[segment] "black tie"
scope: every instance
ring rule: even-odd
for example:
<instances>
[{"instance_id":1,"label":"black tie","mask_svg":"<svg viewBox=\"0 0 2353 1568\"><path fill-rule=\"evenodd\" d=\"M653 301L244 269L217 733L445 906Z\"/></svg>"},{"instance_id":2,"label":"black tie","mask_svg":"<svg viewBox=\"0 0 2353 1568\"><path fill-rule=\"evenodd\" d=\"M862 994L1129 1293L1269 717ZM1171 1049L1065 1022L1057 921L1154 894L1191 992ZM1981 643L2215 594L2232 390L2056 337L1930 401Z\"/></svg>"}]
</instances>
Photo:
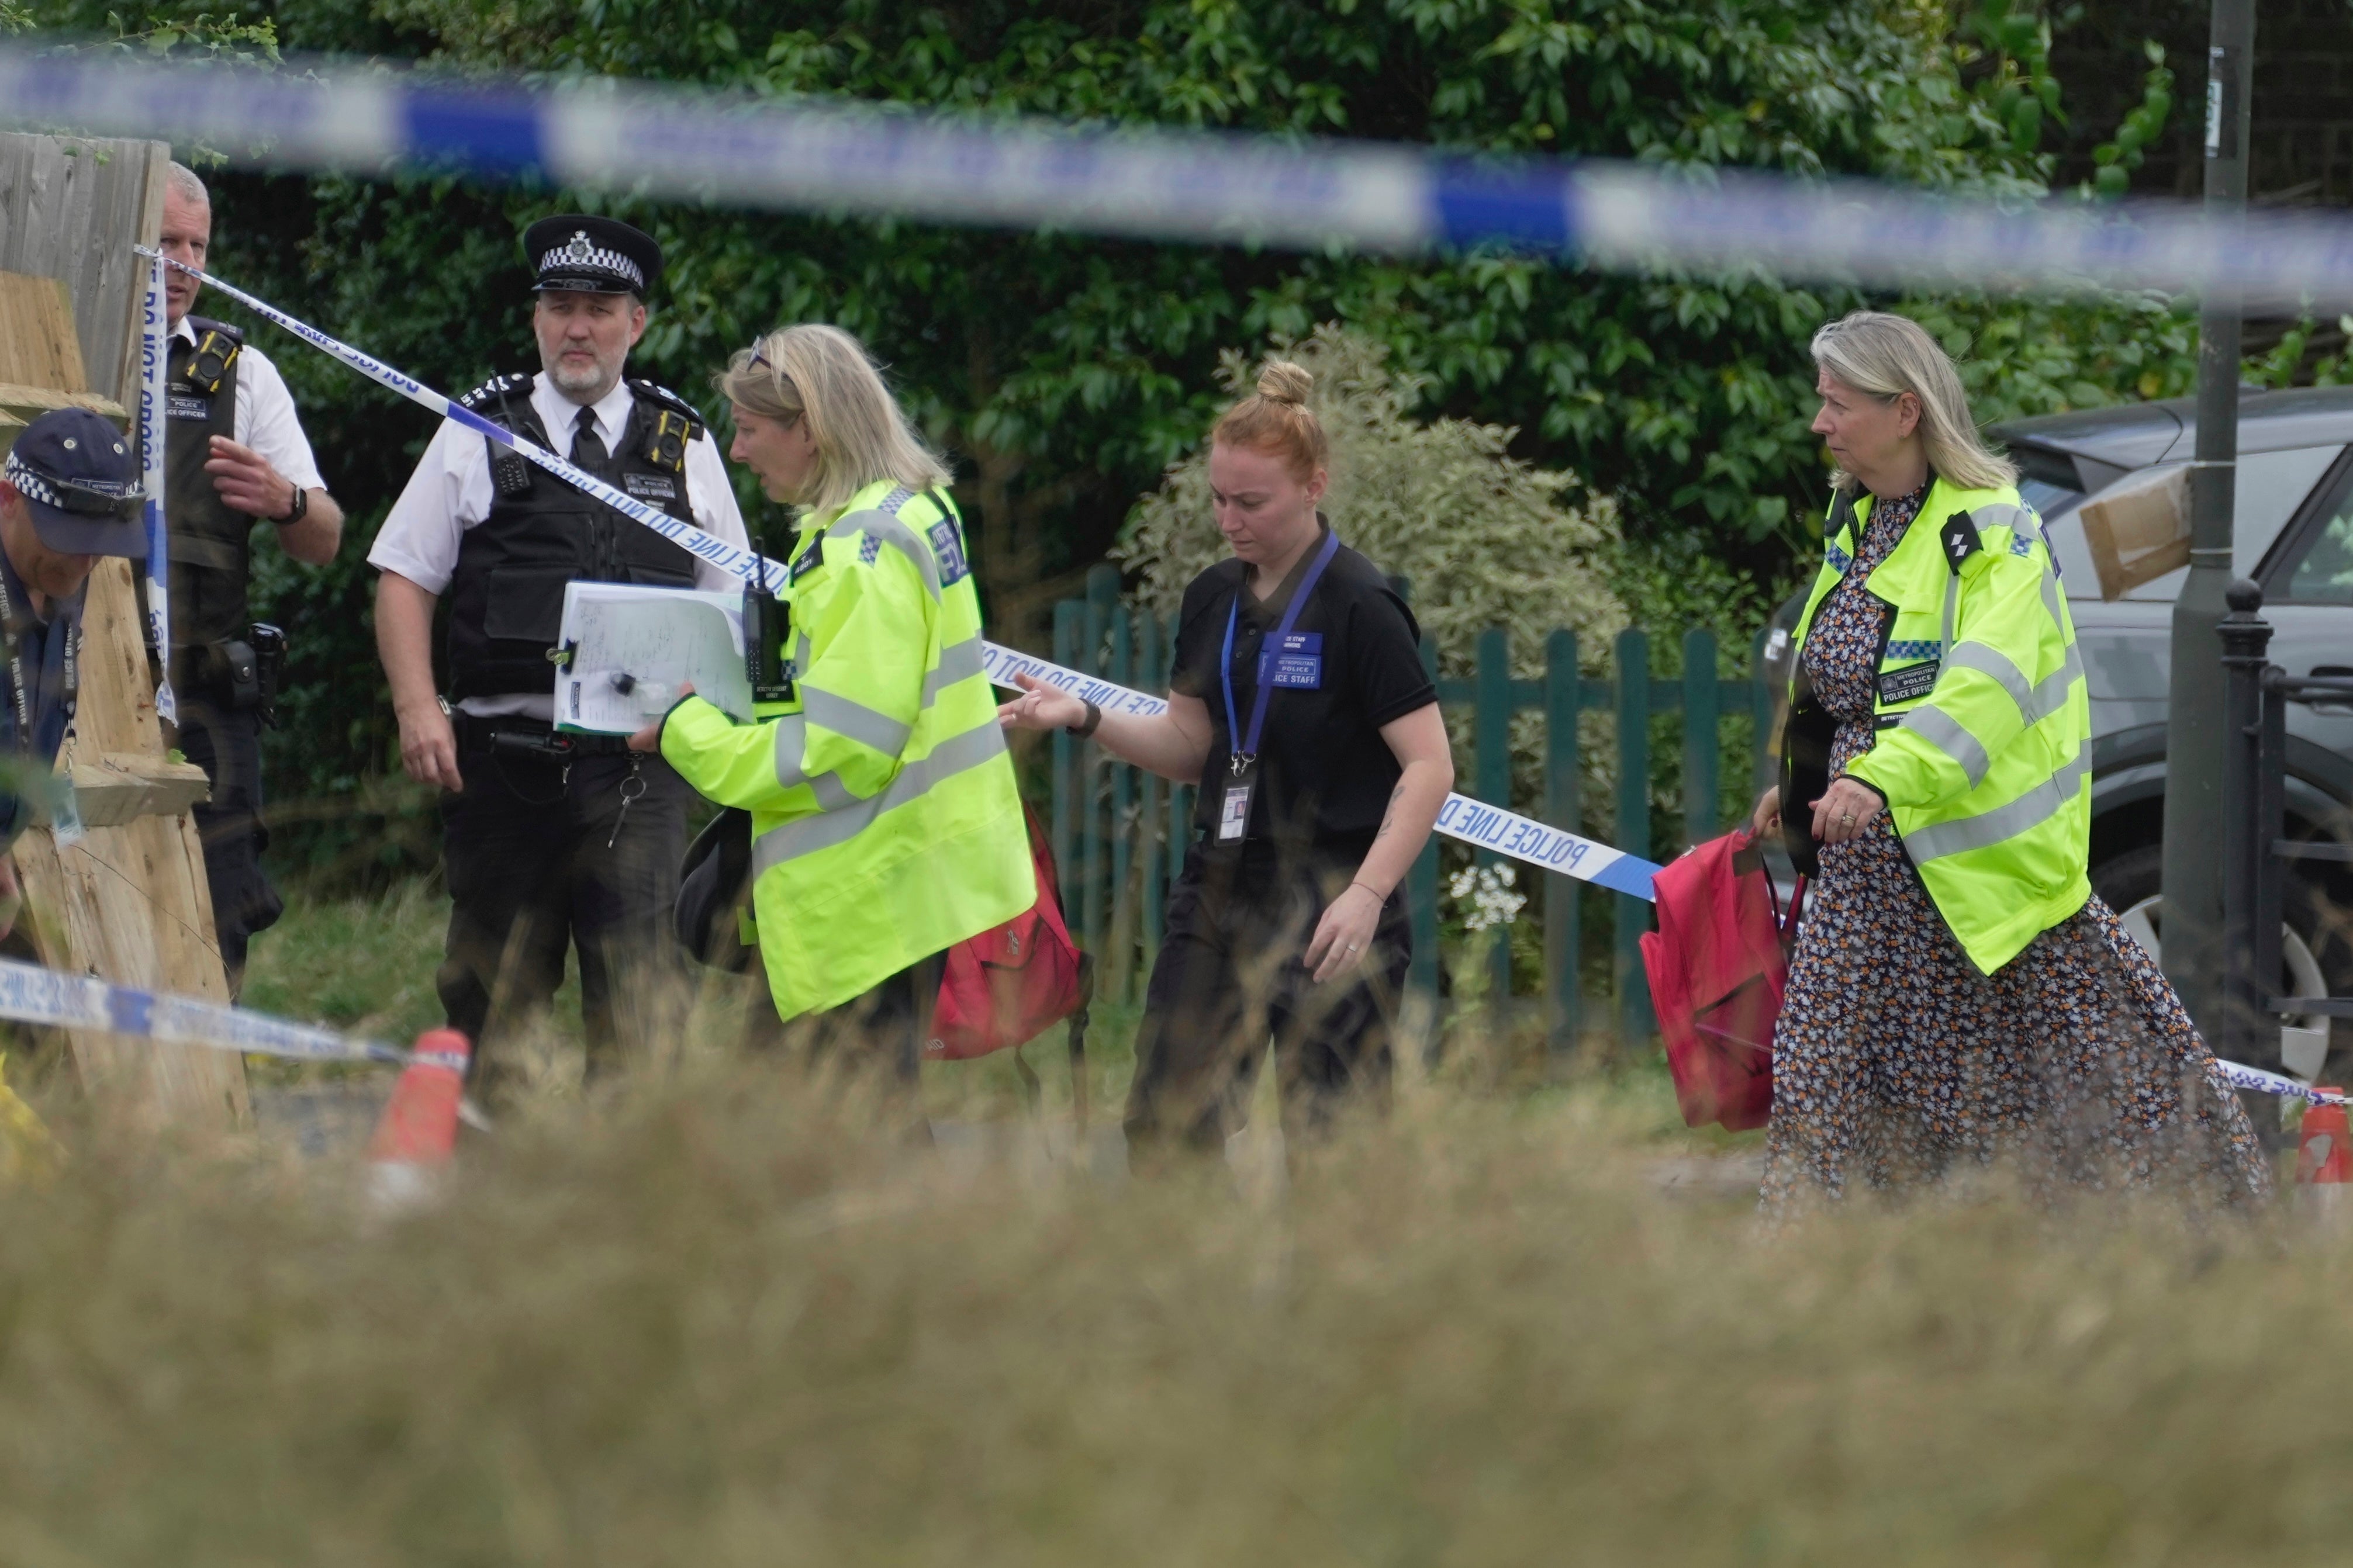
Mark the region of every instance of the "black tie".
<instances>
[{"instance_id":1,"label":"black tie","mask_svg":"<svg viewBox=\"0 0 2353 1568\"><path fill-rule=\"evenodd\" d=\"M580 410L575 422L575 435L570 459L575 465L595 471L602 468L608 457L607 449L596 427L596 414L594 408L585 407Z\"/></svg>"}]
</instances>

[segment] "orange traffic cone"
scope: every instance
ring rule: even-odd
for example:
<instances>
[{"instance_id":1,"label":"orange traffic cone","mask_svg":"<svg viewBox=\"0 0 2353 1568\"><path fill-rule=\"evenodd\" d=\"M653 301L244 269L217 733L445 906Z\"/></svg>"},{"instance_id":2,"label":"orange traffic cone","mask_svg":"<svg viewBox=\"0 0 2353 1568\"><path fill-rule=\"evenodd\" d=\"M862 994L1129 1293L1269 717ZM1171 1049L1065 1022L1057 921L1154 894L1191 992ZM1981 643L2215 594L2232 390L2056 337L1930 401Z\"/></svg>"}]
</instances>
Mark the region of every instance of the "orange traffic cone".
<instances>
[{"instance_id":1,"label":"orange traffic cone","mask_svg":"<svg viewBox=\"0 0 2353 1568\"><path fill-rule=\"evenodd\" d=\"M371 1194L379 1205L389 1208L404 1207L427 1196L438 1170L451 1159L470 1047L464 1034L447 1028L427 1031L417 1038L410 1062L402 1072L375 1134L370 1152L372 1165Z\"/></svg>"},{"instance_id":2,"label":"orange traffic cone","mask_svg":"<svg viewBox=\"0 0 2353 1568\"><path fill-rule=\"evenodd\" d=\"M2349 1130L2347 1109L2340 1104L2307 1104L2304 1113L2295 1176L2300 1201L2315 1214L2339 1215L2347 1200L2345 1195L2353 1180L2353 1130Z\"/></svg>"}]
</instances>

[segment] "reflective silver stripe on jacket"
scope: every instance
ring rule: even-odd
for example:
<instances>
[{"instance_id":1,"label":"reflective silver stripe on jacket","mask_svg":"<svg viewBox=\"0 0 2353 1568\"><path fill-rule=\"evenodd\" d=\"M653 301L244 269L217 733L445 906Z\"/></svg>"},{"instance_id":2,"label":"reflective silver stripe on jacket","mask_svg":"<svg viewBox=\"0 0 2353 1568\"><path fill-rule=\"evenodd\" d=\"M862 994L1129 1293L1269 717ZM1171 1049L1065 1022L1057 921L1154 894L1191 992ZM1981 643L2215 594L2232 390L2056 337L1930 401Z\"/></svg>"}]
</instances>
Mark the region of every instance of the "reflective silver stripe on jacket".
<instances>
[{"instance_id":1,"label":"reflective silver stripe on jacket","mask_svg":"<svg viewBox=\"0 0 2353 1568\"><path fill-rule=\"evenodd\" d=\"M934 705L939 692L949 686L985 673L984 637L977 632L965 641L943 647L938 665L926 675L921 692L921 706L927 709Z\"/></svg>"},{"instance_id":2,"label":"reflective silver stripe on jacket","mask_svg":"<svg viewBox=\"0 0 2353 1568\"><path fill-rule=\"evenodd\" d=\"M854 700L822 689L803 684L803 718L894 758L902 753L913 732L913 726Z\"/></svg>"},{"instance_id":3,"label":"reflective silver stripe on jacket","mask_svg":"<svg viewBox=\"0 0 2353 1568\"><path fill-rule=\"evenodd\" d=\"M1999 844L2037 827L2071 804L2087 778L2090 764L2088 748L2084 748L2051 777L2011 802L1975 816L1932 825L1904 833L1903 842L1915 866L1923 866L1936 859Z\"/></svg>"},{"instance_id":4,"label":"reflective silver stripe on jacket","mask_svg":"<svg viewBox=\"0 0 2353 1568\"><path fill-rule=\"evenodd\" d=\"M809 721L895 757L902 753L912 735L912 727L864 705L817 687L802 685L803 712L778 719L776 741L776 772L780 787L788 788L812 781L803 769L807 727ZM919 712L933 709L941 691L956 682L985 673L983 637L977 635L942 650L939 664L926 675L921 690Z\"/></svg>"},{"instance_id":5,"label":"reflective silver stripe on jacket","mask_svg":"<svg viewBox=\"0 0 2353 1568\"><path fill-rule=\"evenodd\" d=\"M892 809L919 798L936 784L982 765L1007 752L1003 734L993 714L983 723L941 742L928 756L907 764L883 791L872 798L828 808L824 814L786 823L759 837L754 846L754 877L773 867L847 842Z\"/></svg>"},{"instance_id":6,"label":"reflective silver stripe on jacket","mask_svg":"<svg viewBox=\"0 0 2353 1568\"><path fill-rule=\"evenodd\" d=\"M1989 757L1978 739L1954 718L1933 706L1924 706L1906 715L1901 726L1942 752L1965 772L1969 788L1975 789L1982 781L1990 764Z\"/></svg>"},{"instance_id":7,"label":"reflective silver stripe on jacket","mask_svg":"<svg viewBox=\"0 0 2353 1568\"><path fill-rule=\"evenodd\" d=\"M2061 668L2036 684L2030 684L2022 670L2006 655L1986 644L1969 641L1953 648L1944 668L1971 669L1993 679L2011 697L2027 728L2064 708L2073 681L2083 672L2073 644L2068 644Z\"/></svg>"},{"instance_id":8,"label":"reflective silver stripe on jacket","mask_svg":"<svg viewBox=\"0 0 2353 1568\"><path fill-rule=\"evenodd\" d=\"M849 514L829 526L826 531L828 539L847 537L863 532L902 552L918 571L931 597L936 602L942 595L938 566L928 544L909 526L895 517L877 509Z\"/></svg>"},{"instance_id":9,"label":"reflective silver stripe on jacket","mask_svg":"<svg viewBox=\"0 0 2353 1568\"><path fill-rule=\"evenodd\" d=\"M830 812L856 804L858 800L831 771L809 776L804 770L802 761L806 749L807 717L803 714L791 714L776 720L775 766L779 787L788 789L806 784L813 790L821 810Z\"/></svg>"}]
</instances>

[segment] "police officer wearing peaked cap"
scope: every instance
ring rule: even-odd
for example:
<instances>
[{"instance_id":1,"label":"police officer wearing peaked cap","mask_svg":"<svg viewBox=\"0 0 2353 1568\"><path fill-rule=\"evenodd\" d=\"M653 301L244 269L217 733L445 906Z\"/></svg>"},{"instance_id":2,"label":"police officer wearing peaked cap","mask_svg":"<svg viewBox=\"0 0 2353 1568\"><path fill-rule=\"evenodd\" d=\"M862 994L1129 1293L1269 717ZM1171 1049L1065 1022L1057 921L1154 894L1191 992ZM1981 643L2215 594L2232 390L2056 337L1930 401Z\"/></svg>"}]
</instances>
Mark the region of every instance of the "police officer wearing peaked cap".
<instances>
[{"instance_id":1,"label":"police officer wearing peaked cap","mask_svg":"<svg viewBox=\"0 0 2353 1568\"><path fill-rule=\"evenodd\" d=\"M142 557L145 552L145 531L138 517L137 463L129 440L100 415L69 407L42 415L25 427L0 465L0 757L33 774L49 773L70 723L77 698L80 619L89 574L98 556ZM17 894L16 868L5 853L35 815L14 780L0 776L0 937L14 924Z\"/></svg>"},{"instance_id":2,"label":"police officer wearing peaked cap","mask_svg":"<svg viewBox=\"0 0 2353 1568\"><path fill-rule=\"evenodd\" d=\"M494 1073L498 1039L549 1004L576 946L592 1074L660 1029L676 955L666 931L677 893L690 791L661 758L629 753L623 740L556 733L549 651L557 642L565 585L578 580L733 591L735 581L656 532L452 421L437 432L375 541L378 642L398 719L404 763L411 777L442 786L445 868L454 906L438 986L449 1023L485 1047ZM746 534L718 450L693 405L650 382L624 376L664 259L653 238L616 219L577 214L543 218L525 230L522 248L533 270L539 374L495 376L459 400L469 409L568 459L623 491L739 547ZM445 596L448 630L437 651L433 622Z\"/></svg>"}]
</instances>

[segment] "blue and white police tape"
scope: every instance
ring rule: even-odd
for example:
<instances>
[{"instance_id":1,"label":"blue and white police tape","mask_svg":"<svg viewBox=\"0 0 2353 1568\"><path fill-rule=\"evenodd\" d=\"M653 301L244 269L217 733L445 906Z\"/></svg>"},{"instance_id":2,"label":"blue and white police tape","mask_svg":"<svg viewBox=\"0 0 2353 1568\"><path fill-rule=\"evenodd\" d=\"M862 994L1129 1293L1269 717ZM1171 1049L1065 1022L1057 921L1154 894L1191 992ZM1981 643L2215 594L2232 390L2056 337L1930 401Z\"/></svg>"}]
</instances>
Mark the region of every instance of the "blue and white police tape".
<instances>
[{"instance_id":1,"label":"blue and white police tape","mask_svg":"<svg viewBox=\"0 0 2353 1568\"><path fill-rule=\"evenodd\" d=\"M2326 212L2262 209L2225 226L2189 202L1964 199L1886 184L1615 162L1465 157L1419 146L903 112L855 102L776 99L605 79L540 86L306 63L280 71L153 60L116 53L55 53L0 45L0 118L21 125L194 141L248 164L380 175L396 167L452 168L495 179L533 174L567 185L738 206L1313 248L1341 243L1389 254L1494 244L1617 269L1698 268L1880 286L2236 290L2251 306L2353 306L2353 220ZM1902 244L1857 245L1856 235L1902 235Z\"/></svg>"},{"instance_id":2,"label":"blue and white police tape","mask_svg":"<svg viewBox=\"0 0 2353 1568\"><path fill-rule=\"evenodd\" d=\"M136 252L194 277L409 401L512 449L526 459L742 581L764 581L771 591L782 592L788 580L786 565L741 549L617 489L427 385L211 274L169 258L142 245Z\"/></svg>"},{"instance_id":3,"label":"blue and white police tape","mask_svg":"<svg viewBox=\"0 0 2353 1568\"><path fill-rule=\"evenodd\" d=\"M1646 900L1652 899L1651 878L1660 868L1655 863L1501 808L1451 793L1440 808L1435 827L1440 834L1527 864ZM1149 717L1166 712L1166 701L992 643L984 646L984 667L994 685L1017 689L1016 675L1024 675L1091 701L1105 710Z\"/></svg>"},{"instance_id":4,"label":"blue and white police tape","mask_svg":"<svg viewBox=\"0 0 2353 1568\"><path fill-rule=\"evenodd\" d=\"M352 1038L335 1031L209 1002L153 992L0 959L0 1019L140 1037L160 1042L315 1061L372 1061L405 1066L416 1054L382 1043Z\"/></svg>"},{"instance_id":5,"label":"blue and white police tape","mask_svg":"<svg viewBox=\"0 0 2353 1568\"><path fill-rule=\"evenodd\" d=\"M2349 1098L2344 1090L2310 1085L2284 1075L2218 1058L2214 1063L2223 1081L2231 1088L2305 1100L2316 1105L2347 1105Z\"/></svg>"},{"instance_id":6,"label":"blue and white police tape","mask_svg":"<svg viewBox=\"0 0 2353 1568\"><path fill-rule=\"evenodd\" d=\"M143 286L141 323L141 375L137 414L137 434L142 462L147 552L148 642L158 651L161 676L155 697L156 712L166 721L176 723L176 700L171 685L168 531L165 516L166 473L165 447L168 426L166 358L169 339L164 260L151 255Z\"/></svg>"}]
</instances>

